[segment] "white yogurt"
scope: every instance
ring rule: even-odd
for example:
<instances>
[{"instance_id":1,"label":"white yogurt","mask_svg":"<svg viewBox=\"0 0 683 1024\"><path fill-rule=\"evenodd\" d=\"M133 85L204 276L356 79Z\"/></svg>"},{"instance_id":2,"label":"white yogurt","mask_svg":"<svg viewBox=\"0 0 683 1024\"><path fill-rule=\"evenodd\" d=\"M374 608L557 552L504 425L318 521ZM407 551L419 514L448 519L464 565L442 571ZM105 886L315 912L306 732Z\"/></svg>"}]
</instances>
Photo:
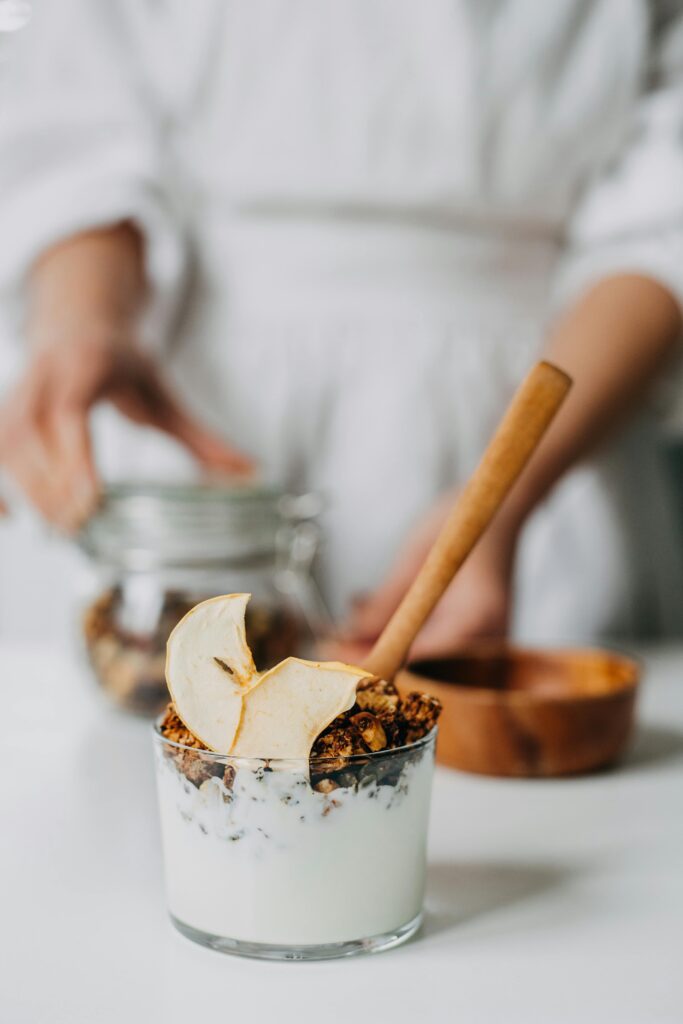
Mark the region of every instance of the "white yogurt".
<instances>
[{"instance_id":1,"label":"white yogurt","mask_svg":"<svg viewBox=\"0 0 683 1024\"><path fill-rule=\"evenodd\" d=\"M368 785L359 789L339 788L326 796L313 790L301 772L281 770L266 772L238 767L231 792L217 777L204 782L199 790L186 780L158 746L158 780L168 905L174 918L200 932L245 942L284 946L320 945L366 939L396 931L419 915L424 895L426 843L433 765L433 745L429 744L414 752L414 759L405 763L397 785Z\"/></svg>"}]
</instances>

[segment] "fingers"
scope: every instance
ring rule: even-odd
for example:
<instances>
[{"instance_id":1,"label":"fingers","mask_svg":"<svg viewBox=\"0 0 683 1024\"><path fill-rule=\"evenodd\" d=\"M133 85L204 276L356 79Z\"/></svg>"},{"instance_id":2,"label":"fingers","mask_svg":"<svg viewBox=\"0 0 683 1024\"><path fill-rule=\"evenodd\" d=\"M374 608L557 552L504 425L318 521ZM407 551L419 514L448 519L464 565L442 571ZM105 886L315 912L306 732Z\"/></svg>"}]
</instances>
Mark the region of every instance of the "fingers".
<instances>
[{"instance_id":1,"label":"fingers","mask_svg":"<svg viewBox=\"0 0 683 1024\"><path fill-rule=\"evenodd\" d=\"M328 638L318 643L315 654L322 660L329 661L339 661L349 664L362 666L371 649L371 643L351 640L341 637Z\"/></svg>"},{"instance_id":2,"label":"fingers","mask_svg":"<svg viewBox=\"0 0 683 1024\"><path fill-rule=\"evenodd\" d=\"M97 499L98 487L91 454L87 417L84 412L63 409L45 414L28 388L18 390L3 411L0 420L0 461L31 502L46 519L66 531L76 530L92 510Z\"/></svg>"},{"instance_id":3,"label":"fingers","mask_svg":"<svg viewBox=\"0 0 683 1024\"><path fill-rule=\"evenodd\" d=\"M20 443L4 454L3 462L6 469L29 500L38 510L44 518L65 530L70 528L70 522L64 501L62 489L57 478L58 473L52 461L44 439L38 431L33 429L23 436Z\"/></svg>"},{"instance_id":4,"label":"fingers","mask_svg":"<svg viewBox=\"0 0 683 1024\"><path fill-rule=\"evenodd\" d=\"M421 660L445 658L454 655L476 637L463 634L458 628L457 623L453 622L446 624L442 622L434 623L428 622L415 640L410 652L410 660Z\"/></svg>"},{"instance_id":5,"label":"fingers","mask_svg":"<svg viewBox=\"0 0 683 1024\"><path fill-rule=\"evenodd\" d=\"M398 606L415 576L421 562L417 550L405 551L383 585L370 595L356 598L353 602L348 620L336 635L326 640L324 647L324 655L327 659L362 665L369 654L375 642Z\"/></svg>"},{"instance_id":6,"label":"fingers","mask_svg":"<svg viewBox=\"0 0 683 1024\"><path fill-rule=\"evenodd\" d=\"M432 615L418 635L410 651L409 661L451 657L473 643L502 639L506 634L508 624L506 611L502 604L496 607L478 606L476 599L468 610L447 606L438 610ZM357 635L341 633L320 643L320 656L327 660L337 660L350 664L363 665L370 654L374 642L382 629L370 638L361 638Z\"/></svg>"},{"instance_id":7,"label":"fingers","mask_svg":"<svg viewBox=\"0 0 683 1024\"><path fill-rule=\"evenodd\" d=\"M64 505L64 516L72 530L79 527L93 512L99 500L100 489L93 459L88 416L83 412L66 410L61 412L55 417L53 438L54 444L54 462L58 470L58 484L60 488Z\"/></svg>"},{"instance_id":8,"label":"fingers","mask_svg":"<svg viewBox=\"0 0 683 1024\"><path fill-rule=\"evenodd\" d=\"M216 472L247 477L255 474L256 468L254 461L220 438L204 428L195 421L181 414L181 420L177 421L174 433L206 468Z\"/></svg>"},{"instance_id":9,"label":"fingers","mask_svg":"<svg viewBox=\"0 0 683 1024\"><path fill-rule=\"evenodd\" d=\"M498 639L507 636L511 606L512 580L511 566L515 560L496 543L480 545L451 584L418 635L410 653L411 660L450 656L475 642ZM347 627L336 639L338 658L362 664L370 648L383 629L418 572L438 524L433 522L428 532L421 529L412 537L387 581L372 595L355 603Z\"/></svg>"},{"instance_id":10,"label":"fingers","mask_svg":"<svg viewBox=\"0 0 683 1024\"><path fill-rule=\"evenodd\" d=\"M511 592L502 575L497 579L486 578L474 562L467 576L454 581L416 639L411 652L412 660L452 656L470 645L502 640L508 633L511 602Z\"/></svg>"},{"instance_id":11,"label":"fingers","mask_svg":"<svg viewBox=\"0 0 683 1024\"><path fill-rule=\"evenodd\" d=\"M457 622L452 622L444 628L445 624L441 622L432 624L428 623L417 637L410 652L410 661L420 660L441 659L451 657L470 647L489 642L502 640L506 634L505 629L473 625L460 628Z\"/></svg>"},{"instance_id":12,"label":"fingers","mask_svg":"<svg viewBox=\"0 0 683 1024\"><path fill-rule=\"evenodd\" d=\"M22 379L0 409L0 462L44 517L64 531L75 531L92 511L98 499L98 484L91 451L88 412L112 372L112 345L103 346L85 336L75 341L44 346L35 354Z\"/></svg>"},{"instance_id":13,"label":"fingers","mask_svg":"<svg viewBox=\"0 0 683 1024\"><path fill-rule=\"evenodd\" d=\"M162 379L153 364L141 357L135 374L122 384L111 397L118 408L126 415L137 422L153 426L164 431L182 442L207 469L233 475L247 476L253 474L256 468L254 462L231 445L203 426L188 412Z\"/></svg>"}]
</instances>

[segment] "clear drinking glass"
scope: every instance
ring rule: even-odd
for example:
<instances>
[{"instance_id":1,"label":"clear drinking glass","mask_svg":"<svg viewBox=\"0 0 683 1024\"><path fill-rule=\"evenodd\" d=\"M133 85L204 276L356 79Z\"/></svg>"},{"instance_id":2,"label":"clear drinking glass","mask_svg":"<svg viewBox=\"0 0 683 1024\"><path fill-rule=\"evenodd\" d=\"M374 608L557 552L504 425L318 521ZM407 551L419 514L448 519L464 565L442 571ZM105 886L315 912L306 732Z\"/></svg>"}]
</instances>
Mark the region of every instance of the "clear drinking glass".
<instances>
[{"instance_id":1,"label":"clear drinking glass","mask_svg":"<svg viewBox=\"0 0 683 1024\"><path fill-rule=\"evenodd\" d=\"M304 760L266 760L225 756L165 740L156 725L154 738L168 909L174 926L192 940L224 952L268 959L325 959L391 948L412 936L421 923L426 869L426 849L436 730L420 740L401 748L347 757Z\"/></svg>"}]
</instances>

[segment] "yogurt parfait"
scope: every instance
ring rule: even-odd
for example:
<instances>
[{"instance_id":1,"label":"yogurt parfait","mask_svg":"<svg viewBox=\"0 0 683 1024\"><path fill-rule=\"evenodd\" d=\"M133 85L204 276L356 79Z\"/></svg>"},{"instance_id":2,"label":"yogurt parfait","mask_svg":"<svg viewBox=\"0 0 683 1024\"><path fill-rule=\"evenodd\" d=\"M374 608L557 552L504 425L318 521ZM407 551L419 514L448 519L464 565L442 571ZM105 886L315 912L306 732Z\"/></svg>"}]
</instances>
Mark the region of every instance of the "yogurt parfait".
<instances>
[{"instance_id":1,"label":"yogurt parfait","mask_svg":"<svg viewBox=\"0 0 683 1024\"><path fill-rule=\"evenodd\" d=\"M168 644L167 676L172 702L155 727L155 747L167 897L172 923L189 938L222 951L273 959L321 959L386 949L410 937L420 925L424 892L426 843L438 705L434 698L416 693L401 698L393 684L369 676L362 668L337 663L307 662L291 658L262 675L254 668L242 629L248 595L232 595L199 604L175 629Z\"/></svg>"}]
</instances>

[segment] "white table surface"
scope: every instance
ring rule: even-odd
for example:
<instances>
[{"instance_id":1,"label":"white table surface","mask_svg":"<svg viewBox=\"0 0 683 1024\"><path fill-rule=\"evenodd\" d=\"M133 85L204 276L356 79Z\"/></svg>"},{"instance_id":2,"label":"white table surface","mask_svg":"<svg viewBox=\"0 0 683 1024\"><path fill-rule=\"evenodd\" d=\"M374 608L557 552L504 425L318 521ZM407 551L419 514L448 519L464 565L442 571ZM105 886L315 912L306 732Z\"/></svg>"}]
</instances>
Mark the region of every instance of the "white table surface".
<instances>
[{"instance_id":1,"label":"white table surface","mask_svg":"<svg viewBox=\"0 0 683 1024\"><path fill-rule=\"evenodd\" d=\"M165 915L148 724L115 713L91 690L81 669L46 653L0 649L0 692L3 698L0 788L0 1021L4 1024L120 1024L222 1021L251 1024L315 1024L453 1021L540 1024L670 1024L683 1021L683 649L650 653L637 739L622 769L589 778L547 782L492 780L442 771L437 776L432 813L428 915L421 935L405 946L382 955L321 964L262 963L229 957L192 944L173 930Z\"/></svg>"}]
</instances>

